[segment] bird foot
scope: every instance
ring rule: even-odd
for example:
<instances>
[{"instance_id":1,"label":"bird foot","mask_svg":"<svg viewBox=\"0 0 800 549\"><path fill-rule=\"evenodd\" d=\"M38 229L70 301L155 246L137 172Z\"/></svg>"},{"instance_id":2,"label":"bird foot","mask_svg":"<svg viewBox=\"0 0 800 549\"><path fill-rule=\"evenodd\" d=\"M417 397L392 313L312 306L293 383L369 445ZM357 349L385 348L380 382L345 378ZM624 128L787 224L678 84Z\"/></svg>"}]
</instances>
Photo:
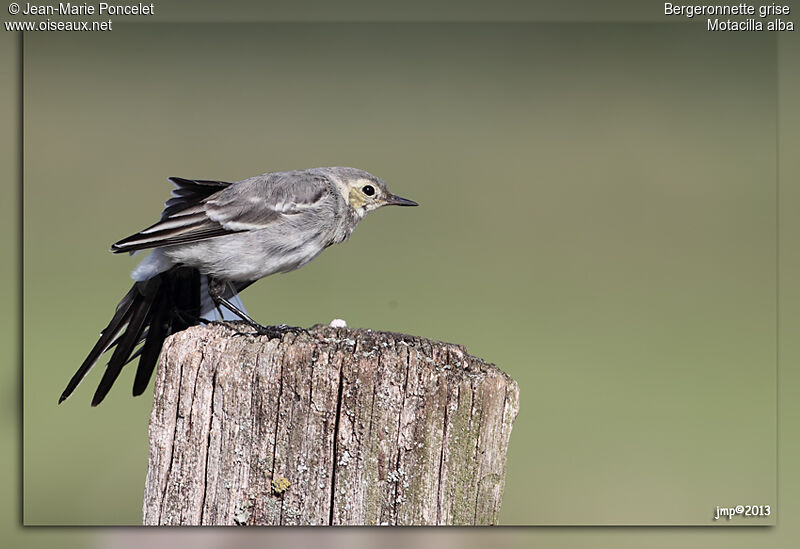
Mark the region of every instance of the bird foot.
<instances>
[{"instance_id":1,"label":"bird foot","mask_svg":"<svg viewBox=\"0 0 800 549\"><path fill-rule=\"evenodd\" d=\"M295 326L290 326L285 324L281 324L276 326L262 326L264 325L253 326L259 335L265 335L270 338L281 337L286 333L303 334L308 334L308 330L304 328Z\"/></svg>"},{"instance_id":2,"label":"bird foot","mask_svg":"<svg viewBox=\"0 0 800 549\"><path fill-rule=\"evenodd\" d=\"M270 339L280 338L287 333L293 333L298 334L302 333L307 334L309 331L301 327L291 326L284 324L273 326L265 326L260 324L241 321L226 321L220 323L234 330L234 335L241 336L266 336ZM247 327L254 331L242 331L235 325L243 325L242 328Z\"/></svg>"}]
</instances>

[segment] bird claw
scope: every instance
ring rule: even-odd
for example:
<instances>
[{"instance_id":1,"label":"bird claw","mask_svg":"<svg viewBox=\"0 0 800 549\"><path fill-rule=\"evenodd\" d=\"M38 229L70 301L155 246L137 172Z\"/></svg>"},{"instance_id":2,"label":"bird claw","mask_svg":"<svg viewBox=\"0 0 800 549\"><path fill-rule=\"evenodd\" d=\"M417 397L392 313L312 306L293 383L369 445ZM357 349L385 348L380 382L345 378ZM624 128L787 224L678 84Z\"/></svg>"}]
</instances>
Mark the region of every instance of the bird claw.
<instances>
[{"instance_id":1,"label":"bird claw","mask_svg":"<svg viewBox=\"0 0 800 549\"><path fill-rule=\"evenodd\" d=\"M295 326L290 326L285 324L281 324L276 326L264 326L260 325L254 327L259 335L265 335L271 338L281 338L285 333L304 334L308 334L308 330L304 328Z\"/></svg>"},{"instance_id":2,"label":"bird claw","mask_svg":"<svg viewBox=\"0 0 800 549\"><path fill-rule=\"evenodd\" d=\"M275 327L282 331L283 333L308 334L308 330L302 327L286 325L287 324L281 324Z\"/></svg>"}]
</instances>

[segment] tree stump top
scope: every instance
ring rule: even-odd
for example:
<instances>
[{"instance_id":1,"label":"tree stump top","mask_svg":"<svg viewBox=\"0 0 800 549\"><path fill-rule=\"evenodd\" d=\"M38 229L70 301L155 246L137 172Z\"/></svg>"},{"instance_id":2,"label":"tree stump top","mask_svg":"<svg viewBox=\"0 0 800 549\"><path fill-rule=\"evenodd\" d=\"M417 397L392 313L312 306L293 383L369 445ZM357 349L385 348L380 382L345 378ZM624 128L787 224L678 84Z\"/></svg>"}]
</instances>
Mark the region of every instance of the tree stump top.
<instances>
[{"instance_id":1,"label":"tree stump top","mask_svg":"<svg viewBox=\"0 0 800 549\"><path fill-rule=\"evenodd\" d=\"M306 334L287 334L279 339L237 334L230 327L220 324L194 327L169 337L162 350L150 423L150 456L143 511L146 524L496 524L504 481L505 454L519 399L517 383L496 367L468 354L465 347L408 335L360 329L315 326Z\"/></svg>"}]
</instances>

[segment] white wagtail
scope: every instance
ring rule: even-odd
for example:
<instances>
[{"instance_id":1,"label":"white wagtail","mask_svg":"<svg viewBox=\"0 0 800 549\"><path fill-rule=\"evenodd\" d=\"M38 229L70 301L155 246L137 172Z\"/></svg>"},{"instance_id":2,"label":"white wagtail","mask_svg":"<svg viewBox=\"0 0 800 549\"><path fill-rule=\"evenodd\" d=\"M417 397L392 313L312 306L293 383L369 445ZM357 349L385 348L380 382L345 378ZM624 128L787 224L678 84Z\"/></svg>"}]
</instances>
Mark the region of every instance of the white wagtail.
<instances>
[{"instance_id":1,"label":"white wagtail","mask_svg":"<svg viewBox=\"0 0 800 549\"><path fill-rule=\"evenodd\" d=\"M298 269L316 257L324 248L348 239L358 223L369 212L386 205L417 206L415 202L391 194L382 180L362 170L345 166L263 174L233 183L218 181L169 178L177 187L166 204L159 222L114 244L110 250L115 253L153 249L131 274L136 283L120 302L112 319L60 397L59 404L70 395L103 353L115 348L92 401L93 407L102 401L126 364L139 357L132 395L139 395L147 388L165 337L211 317L224 320L241 319L263 334L274 337L294 328L286 326L261 326L248 316L237 294L257 280L272 274Z\"/></svg>"}]
</instances>

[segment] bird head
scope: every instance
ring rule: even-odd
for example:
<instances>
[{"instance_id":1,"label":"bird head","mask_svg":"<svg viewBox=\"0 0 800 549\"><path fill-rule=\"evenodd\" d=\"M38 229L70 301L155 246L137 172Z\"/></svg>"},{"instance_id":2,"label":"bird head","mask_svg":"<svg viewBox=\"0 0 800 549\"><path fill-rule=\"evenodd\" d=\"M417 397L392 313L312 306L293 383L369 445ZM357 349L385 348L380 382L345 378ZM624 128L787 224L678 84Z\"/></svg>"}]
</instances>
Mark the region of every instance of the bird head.
<instances>
[{"instance_id":1,"label":"bird head","mask_svg":"<svg viewBox=\"0 0 800 549\"><path fill-rule=\"evenodd\" d=\"M394 195L388 189L384 181L367 172L353 168L331 168L336 171L337 179L337 186L345 201L361 218L371 211L384 206L394 205L399 206L417 206L418 204L411 200Z\"/></svg>"}]
</instances>

